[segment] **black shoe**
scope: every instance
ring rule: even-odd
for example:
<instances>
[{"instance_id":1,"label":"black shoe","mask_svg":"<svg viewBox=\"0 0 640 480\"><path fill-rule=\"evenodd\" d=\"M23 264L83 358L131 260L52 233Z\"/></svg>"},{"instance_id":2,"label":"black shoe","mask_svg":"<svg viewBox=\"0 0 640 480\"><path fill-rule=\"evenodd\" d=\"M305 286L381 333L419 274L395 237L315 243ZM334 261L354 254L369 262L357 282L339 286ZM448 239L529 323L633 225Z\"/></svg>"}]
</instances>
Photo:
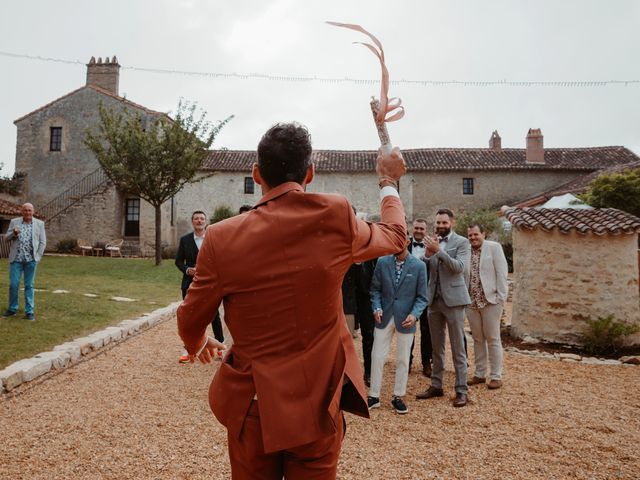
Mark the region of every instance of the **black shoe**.
<instances>
[{"instance_id":1,"label":"black shoe","mask_svg":"<svg viewBox=\"0 0 640 480\"><path fill-rule=\"evenodd\" d=\"M6 318L16 315L16 312L11 310L7 309L3 314L2 316Z\"/></svg>"},{"instance_id":2,"label":"black shoe","mask_svg":"<svg viewBox=\"0 0 640 480\"><path fill-rule=\"evenodd\" d=\"M431 386L426 390L426 391L418 393L416 396L417 399L427 399L437 397L442 397L444 394L442 389Z\"/></svg>"},{"instance_id":3,"label":"black shoe","mask_svg":"<svg viewBox=\"0 0 640 480\"><path fill-rule=\"evenodd\" d=\"M380 407L380 401L378 397L374 397L368 396L367 399L368 408L371 409Z\"/></svg>"},{"instance_id":4,"label":"black shoe","mask_svg":"<svg viewBox=\"0 0 640 480\"><path fill-rule=\"evenodd\" d=\"M35 321L35 317L34 313L28 313L25 315L25 319L29 321Z\"/></svg>"},{"instance_id":5,"label":"black shoe","mask_svg":"<svg viewBox=\"0 0 640 480\"><path fill-rule=\"evenodd\" d=\"M397 396L393 396L391 403L395 410L398 414L406 414L408 413L408 409L401 397Z\"/></svg>"},{"instance_id":6,"label":"black shoe","mask_svg":"<svg viewBox=\"0 0 640 480\"><path fill-rule=\"evenodd\" d=\"M367 388L368 387L369 389L370 385L370 374L365 374L364 377L364 382Z\"/></svg>"}]
</instances>

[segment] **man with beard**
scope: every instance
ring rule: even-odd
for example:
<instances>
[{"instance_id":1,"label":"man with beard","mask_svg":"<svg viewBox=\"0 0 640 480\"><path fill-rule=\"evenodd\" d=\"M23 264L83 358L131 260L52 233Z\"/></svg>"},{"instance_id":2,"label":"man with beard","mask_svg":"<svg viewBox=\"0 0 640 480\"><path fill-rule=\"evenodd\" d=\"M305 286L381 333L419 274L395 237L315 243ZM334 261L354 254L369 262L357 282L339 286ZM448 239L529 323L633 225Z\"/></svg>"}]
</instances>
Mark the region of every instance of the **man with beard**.
<instances>
[{"instance_id":1,"label":"man with beard","mask_svg":"<svg viewBox=\"0 0 640 480\"><path fill-rule=\"evenodd\" d=\"M431 364L432 358L432 346L428 320L428 309L425 308L419 319L420 333L421 333L420 344L421 357L423 370L423 375L427 377L431 377L432 368ZM413 234L408 247L408 251L415 257L422 261L427 262L425 257L426 249L425 237L427 233L427 223L425 219L419 218L413 221ZM415 343L415 338L411 348L411 354L409 366L410 371L413 359L413 350ZM428 274L428 264L427 266L427 276Z\"/></svg>"},{"instance_id":2,"label":"man with beard","mask_svg":"<svg viewBox=\"0 0 640 480\"><path fill-rule=\"evenodd\" d=\"M490 380L488 384L488 389L496 389L502 386L502 370L503 356L500 332L500 319L508 292L507 276L508 272L508 266L501 244L485 239L484 227L479 224L473 224L468 227L468 238L472 247L469 291L471 299L471 304L466 311L474 341L475 365L475 372L473 378L468 381L468 385L484 384L486 380L487 368L487 356L490 364Z\"/></svg>"},{"instance_id":3,"label":"man with beard","mask_svg":"<svg viewBox=\"0 0 640 480\"><path fill-rule=\"evenodd\" d=\"M467 360L464 341L464 319L465 307L471 303L468 290L471 249L468 240L452 231L454 215L450 209L439 209L436 215L436 233L433 237L425 236L429 269L428 306L428 315L433 347L433 369L431 377L431 386L425 391L416 395L417 399L426 399L443 396L443 382L445 358L445 329L448 329L456 377L454 407L464 407L467 403Z\"/></svg>"}]
</instances>

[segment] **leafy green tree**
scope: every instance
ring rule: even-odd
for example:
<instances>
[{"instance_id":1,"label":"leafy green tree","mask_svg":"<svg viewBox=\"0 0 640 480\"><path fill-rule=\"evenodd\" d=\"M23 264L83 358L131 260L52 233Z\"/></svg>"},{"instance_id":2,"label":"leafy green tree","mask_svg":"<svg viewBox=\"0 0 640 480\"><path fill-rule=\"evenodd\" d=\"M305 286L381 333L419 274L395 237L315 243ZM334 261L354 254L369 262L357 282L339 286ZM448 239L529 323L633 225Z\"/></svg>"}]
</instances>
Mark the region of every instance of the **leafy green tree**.
<instances>
[{"instance_id":1,"label":"leafy green tree","mask_svg":"<svg viewBox=\"0 0 640 480\"><path fill-rule=\"evenodd\" d=\"M579 196L582 200L593 207L610 208L616 208L640 217L640 168L623 172L610 174L605 174L601 175L591 182L586 192Z\"/></svg>"},{"instance_id":2,"label":"leafy green tree","mask_svg":"<svg viewBox=\"0 0 640 480\"><path fill-rule=\"evenodd\" d=\"M99 110L100 122L96 131L90 129L86 132L85 143L96 156L101 167L112 182L123 192L139 196L155 208L155 263L160 266L162 253L161 242L161 205L180 191L185 184L200 181L196 176L207 156L209 149L220 130L233 116L214 124L209 122L204 111L197 109L197 104L180 101L173 119L165 115L143 117L140 112L125 108L120 111L106 108L101 104Z\"/></svg>"},{"instance_id":3,"label":"leafy green tree","mask_svg":"<svg viewBox=\"0 0 640 480\"><path fill-rule=\"evenodd\" d=\"M466 231L470 225L475 223L483 225L485 230L486 238L501 242L508 264L509 271L513 272L513 250L511 233L510 229L505 228L504 217L499 217L495 209L480 209L462 213L456 217L455 231L460 235L466 237L468 232Z\"/></svg>"},{"instance_id":4,"label":"leafy green tree","mask_svg":"<svg viewBox=\"0 0 640 480\"><path fill-rule=\"evenodd\" d=\"M469 225L476 223L483 225L487 237L491 235L495 232L500 234L502 228L501 219L498 215L495 209L481 209L459 214L456 218L455 230L458 234L466 237Z\"/></svg>"}]
</instances>

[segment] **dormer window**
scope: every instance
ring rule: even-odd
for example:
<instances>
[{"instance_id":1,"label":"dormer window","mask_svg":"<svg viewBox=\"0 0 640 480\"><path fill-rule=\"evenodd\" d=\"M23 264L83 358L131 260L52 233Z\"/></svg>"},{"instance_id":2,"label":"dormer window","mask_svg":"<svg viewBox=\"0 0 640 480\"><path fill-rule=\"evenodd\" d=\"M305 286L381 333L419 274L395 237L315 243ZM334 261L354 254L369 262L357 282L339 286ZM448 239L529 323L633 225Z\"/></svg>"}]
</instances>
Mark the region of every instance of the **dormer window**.
<instances>
[{"instance_id":1,"label":"dormer window","mask_svg":"<svg viewBox=\"0 0 640 480\"><path fill-rule=\"evenodd\" d=\"M50 151L61 151L62 137L62 127L50 127Z\"/></svg>"}]
</instances>

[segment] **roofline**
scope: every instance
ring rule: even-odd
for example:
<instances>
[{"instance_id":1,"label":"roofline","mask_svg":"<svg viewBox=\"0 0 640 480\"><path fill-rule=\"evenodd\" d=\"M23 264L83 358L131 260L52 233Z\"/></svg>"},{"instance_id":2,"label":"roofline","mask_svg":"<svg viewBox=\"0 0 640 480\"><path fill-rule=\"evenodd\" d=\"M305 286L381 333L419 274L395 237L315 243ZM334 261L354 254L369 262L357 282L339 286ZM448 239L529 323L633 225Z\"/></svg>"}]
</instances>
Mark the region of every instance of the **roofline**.
<instances>
[{"instance_id":1,"label":"roofline","mask_svg":"<svg viewBox=\"0 0 640 480\"><path fill-rule=\"evenodd\" d=\"M174 121L165 113L153 110L131 101L125 98L112 93L99 87L92 85L84 85L30 112L15 120L13 123L16 124L20 122L34 114L44 110L49 107L58 102L84 89L91 89L101 94L105 95L122 102L130 106L144 111L150 114L155 115L163 116L172 121Z\"/></svg>"}]
</instances>

